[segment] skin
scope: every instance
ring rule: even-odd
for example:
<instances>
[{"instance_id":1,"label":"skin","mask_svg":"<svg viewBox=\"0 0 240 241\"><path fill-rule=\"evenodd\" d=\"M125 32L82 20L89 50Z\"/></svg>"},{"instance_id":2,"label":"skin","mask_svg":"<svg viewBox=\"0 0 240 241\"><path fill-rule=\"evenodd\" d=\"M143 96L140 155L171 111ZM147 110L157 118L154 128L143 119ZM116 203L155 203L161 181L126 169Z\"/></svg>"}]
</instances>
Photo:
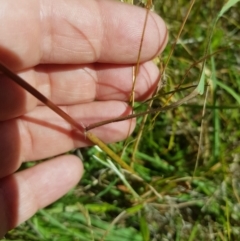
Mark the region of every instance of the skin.
<instances>
[{"instance_id":1,"label":"skin","mask_svg":"<svg viewBox=\"0 0 240 241\"><path fill-rule=\"evenodd\" d=\"M136 63L146 10L115 1L101 0L46 0L1 0L0 5L0 60L55 103L60 106L70 115L85 126L95 122L123 115L129 114L131 109L126 103L131 93L132 75L132 65ZM0 238L8 231L31 217L37 210L46 206L58 199L79 182L83 172L83 166L80 160L75 156L61 154L74 148L86 146L91 144L84 136L73 131L70 125L15 84L0 73L1 86L0 93ZM159 78L159 71L150 60L164 49L167 41L167 31L163 20L150 11L148 19L141 57L141 64L136 87L136 99L140 101L145 99L152 94ZM123 140L134 127L135 121L128 120L117 123L113 123L94 129L93 133L107 143ZM22 163L51 157L56 156L40 164L23 171L17 171Z\"/></svg>"}]
</instances>

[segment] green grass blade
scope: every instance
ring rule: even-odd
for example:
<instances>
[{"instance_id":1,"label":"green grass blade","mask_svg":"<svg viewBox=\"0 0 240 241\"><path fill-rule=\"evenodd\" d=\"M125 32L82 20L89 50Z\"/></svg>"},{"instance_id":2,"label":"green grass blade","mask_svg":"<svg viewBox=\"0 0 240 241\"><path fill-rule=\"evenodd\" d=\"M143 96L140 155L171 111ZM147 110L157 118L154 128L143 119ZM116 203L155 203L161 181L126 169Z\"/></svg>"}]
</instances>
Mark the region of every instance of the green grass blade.
<instances>
[{"instance_id":1,"label":"green grass blade","mask_svg":"<svg viewBox=\"0 0 240 241\"><path fill-rule=\"evenodd\" d=\"M218 158L220 153L221 140L220 137L220 124L219 109L215 108L214 107L213 114L213 124L214 132L213 136L214 140L213 149L213 156L215 161L217 161ZM218 106L217 92L217 88L216 79L217 79L216 74L216 70L215 61L214 57L211 57L211 67L213 86L213 91L214 89L213 96L213 104L214 106Z\"/></svg>"},{"instance_id":2,"label":"green grass blade","mask_svg":"<svg viewBox=\"0 0 240 241\"><path fill-rule=\"evenodd\" d=\"M226 12L233 6L240 1L240 0L229 0L222 8L217 17L217 21L220 17L222 17L225 12Z\"/></svg>"},{"instance_id":3,"label":"green grass blade","mask_svg":"<svg viewBox=\"0 0 240 241\"><path fill-rule=\"evenodd\" d=\"M148 226L148 224L146 218L142 215L140 218L140 228L142 235L144 241L149 241L150 239L150 232Z\"/></svg>"},{"instance_id":4,"label":"green grass blade","mask_svg":"<svg viewBox=\"0 0 240 241\"><path fill-rule=\"evenodd\" d=\"M240 103L240 98L239 94L235 92L232 88L222 82L221 82L217 80L216 81L217 85L223 89L231 95L238 103L239 105Z\"/></svg>"},{"instance_id":5,"label":"green grass blade","mask_svg":"<svg viewBox=\"0 0 240 241\"><path fill-rule=\"evenodd\" d=\"M198 84L197 89L198 92L201 96L204 92L205 87L204 89L205 86L205 63L204 61L202 70L200 80Z\"/></svg>"}]
</instances>

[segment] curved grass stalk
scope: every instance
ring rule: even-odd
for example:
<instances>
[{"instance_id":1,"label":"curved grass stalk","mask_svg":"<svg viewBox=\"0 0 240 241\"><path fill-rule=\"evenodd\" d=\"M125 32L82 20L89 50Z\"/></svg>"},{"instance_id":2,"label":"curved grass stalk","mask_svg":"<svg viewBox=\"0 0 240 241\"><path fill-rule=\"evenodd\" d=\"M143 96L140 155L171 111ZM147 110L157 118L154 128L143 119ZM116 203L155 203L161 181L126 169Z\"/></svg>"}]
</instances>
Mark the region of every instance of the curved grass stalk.
<instances>
[{"instance_id":1,"label":"curved grass stalk","mask_svg":"<svg viewBox=\"0 0 240 241\"><path fill-rule=\"evenodd\" d=\"M142 33L141 44L140 44L138 60L136 67L133 69L135 70L134 75L132 91L131 100L130 98L131 103L134 103L134 92L139 65L139 61L142 48L142 43L144 38L147 20L148 14L150 9L152 5L152 0L147 1L146 10L147 8L146 14L143 31ZM171 51L169 55L166 63L162 71L161 70L161 74L162 76L166 68L175 48L177 42L181 34L187 19L195 2L195 0L191 0L193 1L190 4L190 6L183 22L180 29L174 44ZM137 135L136 141L134 144L132 156L132 160L131 167L134 162L135 156L135 154L138 148L141 139L145 124L147 120L148 116L148 114L144 115L144 116L140 126L140 129ZM160 82L163 78L160 78L157 89L156 90L154 94L155 94L159 91L160 87ZM153 102L153 100L149 102L147 109L150 110L152 106ZM155 120L159 114L161 112L156 112L155 117L154 115L153 120ZM167 104L170 100L175 92L174 92L168 99L166 103ZM179 87L180 89L180 84Z\"/></svg>"},{"instance_id":2,"label":"curved grass stalk","mask_svg":"<svg viewBox=\"0 0 240 241\"><path fill-rule=\"evenodd\" d=\"M184 27L188 18L192 8L195 3L195 0L192 0L189 7L185 17L182 23L178 33L175 41L171 49L170 54L169 54L166 62L163 68L163 71L164 73L167 67L171 57L175 49L177 42L181 35ZM175 92L173 94L169 96L165 104L166 105L168 104ZM176 91L179 89L183 81L181 81L181 83L177 86ZM159 114L160 113L156 113L156 114L153 119L156 119Z\"/></svg>"},{"instance_id":3,"label":"curved grass stalk","mask_svg":"<svg viewBox=\"0 0 240 241\"><path fill-rule=\"evenodd\" d=\"M140 65L140 59L142 50L143 42L145 34L146 27L147 23L148 16L152 5L152 0L148 0L148 1L146 5L146 12L144 22L142 34L140 42L140 44L137 59L136 65L133 68L133 82L131 94L130 98L130 102L132 107L134 106L135 94L135 88Z\"/></svg>"},{"instance_id":4,"label":"curved grass stalk","mask_svg":"<svg viewBox=\"0 0 240 241\"><path fill-rule=\"evenodd\" d=\"M209 86L207 86L207 87L204 103L202 112L201 129L199 137L199 142L197 154L196 161L193 173L193 178L195 177L196 171L198 167L199 163L200 156L201 152L201 146L203 138L203 128L205 120L204 118L206 110L207 99L209 90Z\"/></svg>"},{"instance_id":5,"label":"curved grass stalk","mask_svg":"<svg viewBox=\"0 0 240 241\"><path fill-rule=\"evenodd\" d=\"M132 108L134 107L135 97L135 88L139 71L140 65L140 59L142 51L143 41L144 39L147 22L149 12L152 6L153 5L152 0L147 0L146 7L145 5L146 11L143 27L140 43L137 59L136 65L133 68L133 75L132 79L133 83L132 84L132 88L130 97L129 101ZM141 138L142 131L144 126L144 122L143 120L139 131L137 135L136 141L134 143L133 152L132 157L136 156L135 155L135 153L136 151ZM132 158L132 162L130 166L133 167L134 160ZM129 128L129 132L130 130L130 129L131 125ZM133 6L133 1L132 4Z\"/></svg>"},{"instance_id":6,"label":"curved grass stalk","mask_svg":"<svg viewBox=\"0 0 240 241\"><path fill-rule=\"evenodd\" d=\"M168 56L167 60L165 64L164 69L165 70L168 65L168 64L173 53L175 49L177 42L181 35L183 29L188 18L192 8L195 3L195 0L192 0L190 3L190 5L186 15L182 23L178 33L175 41L174 42L169 55Z\"/></svg>"}]
</instances>

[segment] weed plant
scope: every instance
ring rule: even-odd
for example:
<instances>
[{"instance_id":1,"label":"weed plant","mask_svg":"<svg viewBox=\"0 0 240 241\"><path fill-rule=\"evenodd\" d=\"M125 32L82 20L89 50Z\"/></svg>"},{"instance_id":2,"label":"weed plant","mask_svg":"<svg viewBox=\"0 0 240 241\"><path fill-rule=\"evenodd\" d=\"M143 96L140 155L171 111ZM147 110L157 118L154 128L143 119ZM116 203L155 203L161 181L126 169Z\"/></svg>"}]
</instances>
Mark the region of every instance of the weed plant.
<instances>
[{"instance_id":1,"label":"weed plant","mask_svg":"<svg viewBox=\"0 0 240 241\"><path fill-rule=\"evenodd\" d=\"M146 110L152 101L152 108L168 105L182 99L194 90L201 80L203 84L199 88L203 93L176 108L162 112L149 114L145 121L143 115L137 119L138 125L133 135L123 142L110 145L113 150L136 171L134 175L121 168L97 147L74 150L75 155L83 155L85 170L84 177L75 189L50 206L38 212L35 216L6 235L5 240L35 240L128 241L153 241L162 240L166 241L239 240L240 230L240 109L240 23L240 1L207 0L195 0L193 7L189 9L192 2L186 0L170 1L155 0L152 7L166 21L169 31L169 44L163 54L154 60L161 70L163 87L156 94L154 99L142 104L134 103L137 112ZM133 3L145 7L146 1L136 2ZM182 25L183 29L178 39L177 37ZM189 12L185 25L182 23ZM228 7L222 13L223 6ZM136 140L140 140L137 147Z\"/></svg>"}]
</instances>

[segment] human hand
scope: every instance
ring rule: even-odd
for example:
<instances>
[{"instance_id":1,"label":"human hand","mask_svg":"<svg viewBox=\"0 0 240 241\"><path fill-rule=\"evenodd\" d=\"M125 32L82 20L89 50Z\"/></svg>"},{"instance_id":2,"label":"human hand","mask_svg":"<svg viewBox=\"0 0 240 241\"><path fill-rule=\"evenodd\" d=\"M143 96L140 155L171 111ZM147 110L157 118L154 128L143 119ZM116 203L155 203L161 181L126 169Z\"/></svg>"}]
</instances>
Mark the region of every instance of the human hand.
<instances>
[{"instance_id":1,"label":"human hand","mask_svg":"<svg viewBox=\"0 0 240 241\"><path fill-rule=\"evenodd\" d=\"M3 0L0 4L0 61L4 63L75 119L86 126L91 123L130 113L131 109L125 104L131 94L132 76L132 65L136 63L146 10L114 1L100 0L76 0L62 1L52 0L48 1L30 0ZM23 171L15 172L23 162L37 160L58 155L76 147L82 147L90 144L83 136L77 140L70 125L41 103L6 77L0 73L0 215L0 238L6 232L29 218L39 209L48 205L63 195L80 180L83 170L82 164L77 157L70 155L59 156ZM167 30L162 20L155 14L149 13L141 57L141 64L136 87L136 100L142 100L150 96L156 86L159 75L158 70L150 60L162 51L167 41ZM125 138L134 127L130 120L114 123L94 129L93 133L106 143L119 141Z\"/></svg>"}]
</instances>

